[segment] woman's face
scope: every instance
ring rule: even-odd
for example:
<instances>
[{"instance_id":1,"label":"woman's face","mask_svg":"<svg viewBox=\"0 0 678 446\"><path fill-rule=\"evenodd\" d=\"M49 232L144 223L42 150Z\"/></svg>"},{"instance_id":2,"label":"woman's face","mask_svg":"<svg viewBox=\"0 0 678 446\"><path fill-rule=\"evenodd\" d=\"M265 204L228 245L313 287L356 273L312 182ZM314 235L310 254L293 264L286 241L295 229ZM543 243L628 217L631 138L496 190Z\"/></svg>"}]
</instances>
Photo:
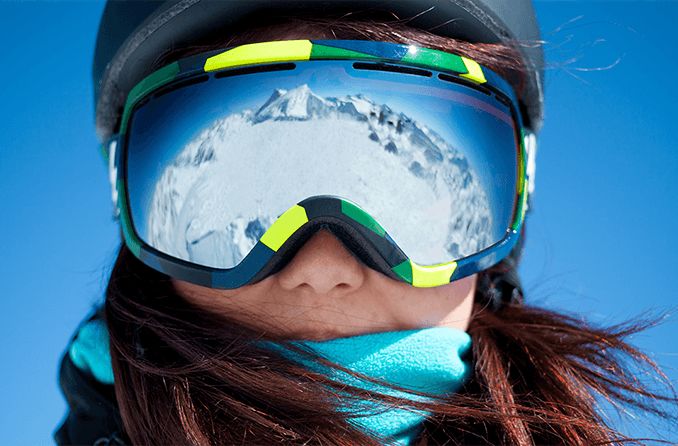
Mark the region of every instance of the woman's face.
<instances>
[{"instance_id":1,"label":"woman's face","mask_svg":"<svg viewBox=\"0 0 678 446\"><path fill-rule=\"evenodd\" d=\"M174 279L173 283L178 293L190 302L207 310L212 310L275 334L297 339L321 340L384 331L404 330L437 326L447 326L466 330L470 319L477 279L474 275L435 288L418 288L390 278L364 265L329 231L321 229L312 236L282 270L257 283L231 290L213 289ZM338 38L332 33L325 35L314 29L284 25L270 26L242 39L237 44L269 40Z\"/></svg>"},{"instance_id":2,"label":"woman's face","mask_svg":"<svg viewBox=\"0 0 678 446\"><path fill-rule=\"evenodd\" d=\"M297 339L322 340L375 332L413 329L435 326L446 326L467 330L478 276L473 275L442 286L430 288L416 288L393 279L368 267L360 261L329 231L321 229L312 236L282 270L257 283L231 290L213 289L174 279L173 283L178 293L193 304L210 311L214 311L274 334Z\"/></svg>"}]
</instances>

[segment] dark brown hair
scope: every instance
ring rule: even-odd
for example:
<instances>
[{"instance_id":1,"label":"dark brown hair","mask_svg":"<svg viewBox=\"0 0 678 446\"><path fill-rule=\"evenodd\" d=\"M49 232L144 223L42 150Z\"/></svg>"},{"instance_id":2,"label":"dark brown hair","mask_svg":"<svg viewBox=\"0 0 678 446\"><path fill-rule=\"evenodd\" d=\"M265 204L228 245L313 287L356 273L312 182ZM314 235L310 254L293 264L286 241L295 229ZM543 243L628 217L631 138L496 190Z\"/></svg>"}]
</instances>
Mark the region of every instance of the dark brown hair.
<instances>
[{"instance_id":1,"label":"dark brown hair","mask_svg":"<svg viewBox=\"0 0 678 446\"><path fill-rule=\"evenodd\" d=\"M431 411L420 444L475 444L508 445L552 444L591 445L633 441L610 427L596 410L596 396L672 420L677 416L659 403L678 401L670 381L649 357L625 341L627 337L658 323L654 320L638 320L600 329L580 318L526 304L509 304L494 312L485 307L487 289L478 287L468 332L472 338L473 376L457 394L429 403L403 400L339 384L251 341L271 337L249 326L191 305L177 294L168 277L144 265L122 245L106 291L105 318L109 331L116 395L127 434L134 444L300 444L375 445L383 442L366 434L350 423L350 414L336 409L342 398L370 399ZM501 45L472 44L409 28L399 22L337 21L308 18L302 21L288 20L282 25L244 31L224 42L179 49L159 57L154 68L189 54L237 44L286 38L287 31L313 38L357 38L417 44L466 55L520 83L520 66L513 50ZM667 389L667 396L652 391L635 376L630 365L659 377ZM507 266L503 262L479 274L479 281ZM336 398L339 391L353 395ZM329 367L334 365L315 357Z\"/></svg>"}]
</instances>

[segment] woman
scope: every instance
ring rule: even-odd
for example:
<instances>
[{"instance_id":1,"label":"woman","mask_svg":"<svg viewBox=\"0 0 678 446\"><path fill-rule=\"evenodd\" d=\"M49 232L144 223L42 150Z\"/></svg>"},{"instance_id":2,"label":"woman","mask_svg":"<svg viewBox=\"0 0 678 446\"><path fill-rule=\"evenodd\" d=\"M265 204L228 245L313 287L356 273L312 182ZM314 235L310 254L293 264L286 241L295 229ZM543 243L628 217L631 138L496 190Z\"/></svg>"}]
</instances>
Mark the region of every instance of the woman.
<instances>
[{"instance_id":1,"label":"woman","mask_svg":"<svg viewBox=\"0 0 678 446\"><path fill-rule=\"evenodd\" d=\"M589 326L582 320L525 304L516 273L524 232L523 219L532 172L527 169L527 155L535 156L529 133L539 129L541 114L540 54L501 43L472 43L372 12L345 16L308 10L257 25L244 20L220 39L207 32L192 45L174 44L145 64L142 58L105 68L120 77L115 84L97 83L99 131L109 137L115 121L127 126L106 144L124 239L107 288L106 301L79 330L61 364L61 383L72 411L55 435L58 443L131 444L594 444L630 440L607 426L594 406L594 393L670 418L656 403L677 399L651 392L628 372L621 353L662 375L649 358L623 340L648 326L648 322L602 329ZM312 40L311 59L340 48L351 66L338 63L304 65L293 51ZM254 59L274 47L276 71L241 70L243 54ZM493 26L487 19L470 26L469 8L453 7L461 20L458 35L486 32ZM448 258L436 257L436 220L451 228L445 246ZM390 50L400 52L400 64L370 64L366 53L383 60ZM156 27L181 42L190 25ZM535 21L529 2L515 2L523 23ZM459 69L436 77L422 67L439 68L443 62ZM437 122L433 110L445 105L456 119ZM263 210L257 219L240 217L255 201ZM196 60L204 74L177 79ZM99 33L113 32L110 3ZM494 221L509 221L510 231L497 235L491 228ZM168 17L160 12L142 11L147 24ZM126 99L130 106L113 114L100 111ZM212 127L193 127L188 116L205 117ZM474 3L488 18L500 13L483 2ZM364 94L344 96L357 77ZM528 154L516 140L517 128L527 134ZM146 83L131 82L134 69L148 75ZM510 34L521 37L535 33L515 25ZM325 194L342 196L340 213ZM248 151L225 151L234 140ZM319 85L343 95L316 94ZM353 143L363 129L371 129L359 144ZM379 187L402 180L403 189ZM437 55L433 63L413 54ZM203 10L200 21L217 20ZM272 212L270 201L287 203ZM247 47L241 45L274 42L268 46ZM298 189L299 204L288 201ZM178 9L191 2L169 2ZM225 47L241 51L224 56ZM223 84L230 94L217 94ZM392 44L367 46L366 41Z\"/></svg>"}]
</instances>

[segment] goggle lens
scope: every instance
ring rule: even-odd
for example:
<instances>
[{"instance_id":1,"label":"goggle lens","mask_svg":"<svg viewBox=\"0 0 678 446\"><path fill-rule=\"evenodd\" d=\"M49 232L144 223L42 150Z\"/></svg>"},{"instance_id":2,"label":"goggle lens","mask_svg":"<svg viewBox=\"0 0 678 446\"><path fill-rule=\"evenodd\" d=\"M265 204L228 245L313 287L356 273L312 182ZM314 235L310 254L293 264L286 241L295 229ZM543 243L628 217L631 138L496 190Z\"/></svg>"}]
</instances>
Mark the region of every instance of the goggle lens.
<instances>
[{"instance_id":1,"label":"goggle lens","mask_svg":"<svg viewBox=\"0 0 678 446\"><path fill-rule=\"evenodd\" d=\"M320 195L332 195L351 201L377 221L409 258L423 266L447 262L475 254L503 240L511 225L518 192L518 131L510 107L489 93L438 77L365 69L349 61L312 61L286 64L290 69L224 76L157 92L135 108L128 127L125 153L126 185L132 224L138 236L148 245L168 255L202 266L225 269L237 266L282 213L305 198Z\"/></svg>"}]
</instances>

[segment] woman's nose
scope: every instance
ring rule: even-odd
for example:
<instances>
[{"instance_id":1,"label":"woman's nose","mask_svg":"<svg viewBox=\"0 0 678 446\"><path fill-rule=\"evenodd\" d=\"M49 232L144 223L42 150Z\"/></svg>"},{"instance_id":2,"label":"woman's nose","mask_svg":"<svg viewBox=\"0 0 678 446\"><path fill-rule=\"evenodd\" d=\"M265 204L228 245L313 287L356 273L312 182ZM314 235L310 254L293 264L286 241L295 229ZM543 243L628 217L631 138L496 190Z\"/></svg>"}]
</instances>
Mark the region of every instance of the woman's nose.
<instances>
[{"instance_id":1,"label":"woman's nose","mask_svg":"<svg viewBox=\"0 0 678 446\"><path fill-rule=\"evenodd\" d=\"M359 289L365 280L365 266L353 256L338 238L328 230L322 228L315 233L299 250L287 265L277 273L279 285L286 290L304 290L318 294L325 294L332 297L339 297Z\"/></svg>"}]
</instances>

